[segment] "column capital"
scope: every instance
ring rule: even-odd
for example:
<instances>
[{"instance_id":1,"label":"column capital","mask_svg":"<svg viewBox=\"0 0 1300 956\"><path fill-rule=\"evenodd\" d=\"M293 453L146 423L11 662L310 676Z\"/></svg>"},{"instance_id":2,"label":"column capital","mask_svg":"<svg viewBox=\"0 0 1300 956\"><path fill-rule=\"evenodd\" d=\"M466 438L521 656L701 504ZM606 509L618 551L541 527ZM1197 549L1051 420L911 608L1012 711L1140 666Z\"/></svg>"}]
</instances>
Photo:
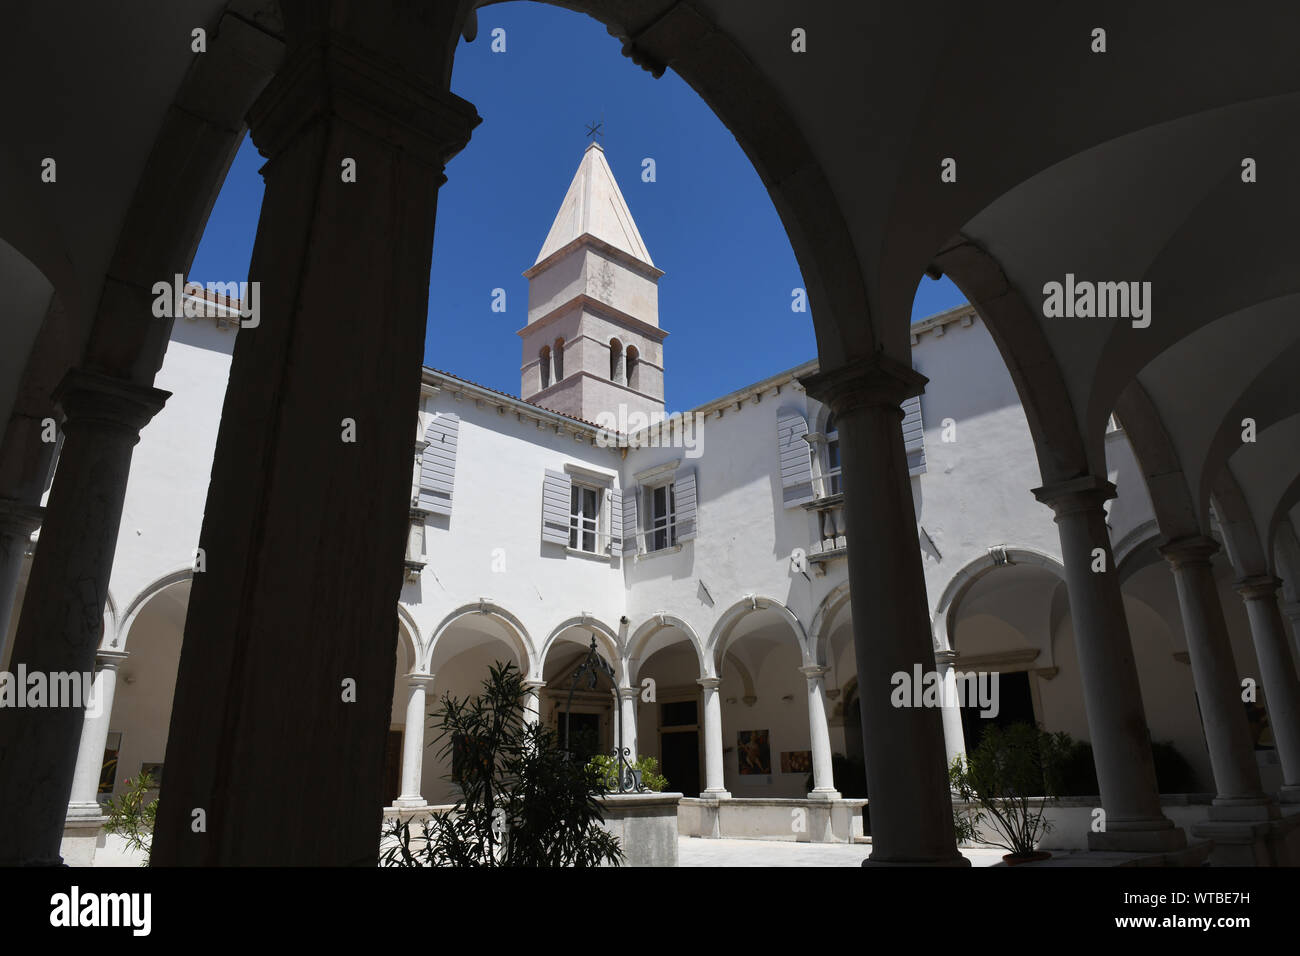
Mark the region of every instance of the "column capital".
<instances>
[{"instance_id":1,"label":"column capital","mask_svg":"<svg viewBox=\"0 0 1300 956\"><path fill-rule=\"evenodd\" d=\"M130 653L126 651L118 651L101 649L96 652L96 664L102 668L115 669L130 657Z\"/></svg>"},{"instance_id":2,"label":"column capital","mask_svg":"<svg viewBox=\"0 0 1300 956\"><path fill-rule=\"evenodd\" d=\"M697 679L697 683L706 690L716 690L720 687L721 679L717 677L705 677Z\"/></svg>"},{"instance_id":3,"label":"column capital","mask_svg":"<svg viewBox=\"0 0 1300 956\"><path fill-rule=\"evenodd\" d=\"M951 666L955 665L959 657L958 651L949 649L935 650L935 660L937 666Z\"/></svg>"},{"instance_id":4,"label":"column capital","mask_svg":"<svg viewBox=\"0 0 1300 956\"><path fill-rule=\"evenodd\" d=\"M799 671L809 680L824 678L824 675L831 669L825 665L805 665L799 667Z\"/></svg>"},{"instance_id":5,"label":"column capital","mask_svg":"<svg viewBox=\"0 0 1300 956\"><path fill-rule=\"evenodd\" d=\"M817 372L801 378L800 382L811 397L831 407L838 417L862 408L884 407L896 410L902 416L901 404L905 399L922 394L929 379L910 367L881 353L876 353L868 357L853 360L836 368Z\"/></svg>"},{"instance_id":6,"label":"column capital","mask_svg":"<svg viewBox=\"0 0 1300 956\"><path fill-rule=\"evenodd\" d=\"M636 699L640 693L640 687L618 687L617 692L620 700Z\"/></svg>"},{"instance_id":7,"label":"column capital","mask_svg":"<svg viewBox=\"0 0 1300 956\"><path fill-rule=\"evenodd\" d=\"M522 682L522 686L527 690L533 692L538 692L547 685L544 680L537 680L529 679Z\"/></svg>"},{"instance_id":8,"label":"column capital","mask_svg":"<svg viewBox=\"0 0 1300 956\"><path fill-rule=\"evenodd\" d=\"M0 534L9 534L29 536L40 527L44 517L44 509L38 506L27 504L12 498L0 497Z\"/></svg>"},{"instance_id":9,"label":"column capital","mask_svg":"<svg viewBox=\"0 0 1300 956\"><path fill-rule=\"evenodd\" d=\"M83 423L94 423L129 432L138 440L139 432L162 408L173 393L80 368L71 368L54 391L52 398L66 416L65 428L78 426Z\"/></svg>"},{"instance_id":10,"label":"column capital","mask_svg":"<svg viewBox=\"0 0 1300 956\"><path fill-rule=\"evenodd\" d=\"M1209 566L1211 557L1221 550L1219 543L1210 537L1203 535L1193 535L1172 539L1168 539L1157 547L1157 551L1166 559L1175 570L1187 566Z\"/></svg>"},{"instance_id":11,"label":"column capital","mask_svg":"<svg viewBox=\"0 0 1300 956\"><path fill-rule=\"evenodd\" d=\"M1074 479L1048 484L1032 490L1032 494L1041 502L1052 508L1058 518L1070 514L1100 509L1104 502L1117 496L1117 490L1111 482L1092 475L1086 475Z\"/></svg>"},{"instance_id":12,"label":"column capital","mask_svg":"<svg viewBox=\"0 0 1300 956\"><path fill-rule=\"evenodd\" d=\"M1278 589L1281 585L1281 580L1273 576L1265 574L1244 577L1233 582L1234 589L1247 601L1256 600L1273 600Z\"/></svg>"},{"instance_id":13,"label":"column capital","mask_svg":"<svg viewBox=\"0 0 1300 956\"><path fill-rule=\"evenodd\" d=\"M1300 601L1283 604L1281 611L1290 619L1294 622L1300 622Z\"/></svg>"},{"instance_id":14,"label":"column capital","mask_svg":"<svg viewBox=\"0 0 1300 956\"><path fill-rule=\"evenodd\" d=\"M435 682L436 674L420 673L408 673L405 677L409 688L420 687L428 688Z\"/></svg>"},{"instance_id":15,"label":"column capital","mask_svg":"<svg viewBox=\"0 0 1300 956\"><path fill-rule=\"evenodd\" d=\"M468 143L472 130L482 121L474 106L455 94L418 81L410 72L396 68L382 57L339 32L325 31L294 49L247 113L251 134L261 154L272 160L301 133L325 117L335 117L381 141L402 147L422 161L439 169Z\"/></svg>"}]
</instances>

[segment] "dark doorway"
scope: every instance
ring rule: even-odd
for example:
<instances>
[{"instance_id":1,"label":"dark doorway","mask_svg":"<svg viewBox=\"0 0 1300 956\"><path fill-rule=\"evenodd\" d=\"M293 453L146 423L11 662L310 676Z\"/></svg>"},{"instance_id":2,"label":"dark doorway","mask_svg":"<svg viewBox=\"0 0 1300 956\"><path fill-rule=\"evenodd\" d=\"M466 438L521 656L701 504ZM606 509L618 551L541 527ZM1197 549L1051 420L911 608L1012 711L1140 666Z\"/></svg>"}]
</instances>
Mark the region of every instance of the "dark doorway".
<instances>
[{"instance_id":1,"label":"dark doorway","mask_svg":"<svg viewBox=\"0 0 1300 956\"><path fill-rule=\"evenodd\" d=\"M1035 720L1028 672L999 673L996 697L998 711L995 716L982 717L980 705L968 706L964 700L961 708L962 728L967 752L973 751L979 744L987 727L991 725L1006 727L1016 723L1024 723L1034 726Z\"/></svg>"},{"instance_id":2,"label":"dark doorway","mask_svg":"<svg viewBox=\"0 0 1300 956\"><path fill-rule=\"evenodd\" d=\"M567 715L569 739L569 752L573 755L573 759L585 765L595 755L601 752L599 735L600 725L600 715L595 713L580 713L574 712ZM561 745L563 746L566 720L565 712L559 714L560 722Z\"/></svg>"},{"instance_id":3,"label":"dark doorway","mask_svg":"<svg viewBox=\"0 0 1300 956\"><path fill-rule=\"evenodd\" d=\"M661 734L661 769L668 782L670 790L680 792L687 797L698 797L700 792L699 747L699 736L697 731L679 731Z\"/></svg>"}]
</instances>

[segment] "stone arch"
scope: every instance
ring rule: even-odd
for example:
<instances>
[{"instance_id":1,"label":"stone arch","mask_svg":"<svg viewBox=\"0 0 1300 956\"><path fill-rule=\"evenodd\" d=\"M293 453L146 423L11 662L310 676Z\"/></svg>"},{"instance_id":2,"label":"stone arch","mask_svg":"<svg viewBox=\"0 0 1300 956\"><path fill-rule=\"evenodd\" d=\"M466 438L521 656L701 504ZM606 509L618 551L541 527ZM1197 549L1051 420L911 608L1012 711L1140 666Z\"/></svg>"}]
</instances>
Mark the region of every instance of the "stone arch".
<instances>
[{"instance_id":1,"label":"stone arch","mask_svg":"<svg viewBox=\"0 0 1300 956\"><path fill-rule=\"evenodd\" d=\"M1157 549L1169 536L1162 533L1155 519L1144 522L1121 540L1115 548L1114 558L1116 571L1121 588L1135 573L1152 564L1163 560Z\"/></svg>"},{"instance_id":2,"label":"stone arch","mask_svg":"<svg viewBox=\"0 0 1300 956\"><path fill-rule=\"evenodd\" d=\"M813 662L820 665L827 665L826 658L833 622L841 610L850 604L849 582L845 581L830 591L823 599L814 615L810 630L813 636Z\"/></svg>"},{"instance_id":3,"label":"stone arch","mask_svg":"<svg viewBox=\"0 0 1300 956\"><path fill-rule=\"evenodd\" d=\"M419 628L409 611L403 606L398 604L398 622L399 636L403 641L414 667L418 667L421 662L428 662L422 652L422 645Z\"/></svg>"},{"instance_id":4,"label":"stone arch","mask_svg":"<svg viewBox=\"0 0 1300 956\"><path fill-rule=\"evenodd\" d=\"M742 618L749 614L764 610L774 610L790 624L802 661L806 664L812 661L806 631L798 616L783 603L760 595L748 595L728 608L717 620L706 645L709 653L709 660L714 668L713 675L720 675L722 661L732 640L733 630Z\"/></svg>"},{"instance_id":5,"label":"stone arch","mask_svg":"<svg viewBox=\"0 0 1300 956\"><path fill-rule=\"evenodd\" d=\"M626 661L620 653L618 633L598 619L585 615L580 615L569 618L553 628L543 643L537 656L536 673L537 679L541 679L550 651L563 632L575 628L584 628L597 638L597 647L603 651L607 659L614 665L620 686L627 686L628 677Z\"/></svg>"},{"instance_id":6,"label":"stone arch","mask_svg":"<svg viewBox=\"0 0 1300 956\"><path fill-rule=\"evenodd\" d=\"M520 670L526 675L532 676L534 672L534 655L532 651L533 644L527 630L514 614L492 602L480 601L475 603L463 605L446 615L434 629L419 661L420 671L426 673L430 671L432 659L439 641L450 626L460 619L474 615L483 615L497 620L504 624L508 642L518 655L520 662Z\"/></svg>"},{"instance_id":7,"label":"stone arch","mask_svg":"<svg viewBox=\"0 0 1300 956\"><path fill-rule=\"evenodd\" d=\"M1037 566L1051 572L1061 581L1065 580L1064 568L1058 560L1048 554L1029 548L996 547L989 549L988 553L968 563L951 578L942 592L933 617L933 638L936 651L953 651L950 636L954 614L962 599L975 582L997 567L1020 564Z\"/></svg>"},{"instance_id":8,"label":"stone arch","mask_svg":"<svg viewBox=\"0 0 1300 956\"><path fill-rule=\"evenodd\" d=\"M1087 449L1078 427L1074 407L1057 362L1036 317L1036 312L1009 280L1000 263L986 249L960 233L952 238L934 259L934 267L949 277L966 297L988 329L1012 379L1030 427L1042 481L1046 485L1090 473Z\"/></svg>"},{"instance_id":9,"label":"stone arch","mask_svg":"<svg viewBox=\"0 0 1300 956\"><path fill-rule=\"evenodd\" d=\"M125 651L132 627L139 614L153 597L176 584L193 579L193 568L187 567L173 571L156 579L139 592L126 607L118 624L116 620L112 639L110 644L106 633L100 649L120 651Z\"/></svg>"},{"instance_id":10,"label":"stone arch","mask_svg":"<svg viewBox=\"0 0 1300 956\"><path fill-rule=\"evenodd\" d=\"M674 627L686 634L686 641L696 653L701 677L715 676L704 651L704 647L693 627L684 620L674 615L662 612L652 615L632 632L627 644L626 660L627 664L627 677L629 682L635 681L643 651L650 639L658 632L670 627Z\"/></svg>"},{"instance_id":11,"label":"stone arch","mask_svg":"<svg viewBox=\"0 0 1300 956\"><path fill-rule=\"evenodd\" d=\"M1271 564L1263 550L1259 533L1245 497L1230 469L1224 466L1212 488L1211 500L1218 519L1224 542L1232 565L1242 576L1247 577L1267 574Z\"/></svg>"},{"instance_id":12,"label":"stone arch","mask_svg":"<svg viewBox=\"0 0 1300 956\"><path fill-rule=\"evenodd\" d=\"M726 654L723 663L734 670L741 681L743 692L742 702L751 705L756 699L756 693L752 674L749 668L740 658L733 654ZM722 676L723 668L719 667L718 677Z\"/></svg>"}]
</instances>

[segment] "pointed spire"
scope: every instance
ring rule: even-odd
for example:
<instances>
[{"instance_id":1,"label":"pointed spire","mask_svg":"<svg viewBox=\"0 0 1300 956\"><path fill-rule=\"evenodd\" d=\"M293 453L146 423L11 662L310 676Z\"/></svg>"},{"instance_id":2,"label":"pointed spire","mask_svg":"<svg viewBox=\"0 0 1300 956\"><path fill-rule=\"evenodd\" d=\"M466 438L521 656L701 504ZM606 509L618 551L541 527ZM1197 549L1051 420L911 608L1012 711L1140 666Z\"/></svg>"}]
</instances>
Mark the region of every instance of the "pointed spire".
<instances>
[{"instance_id":1,"label":"pointed spire","mask_svg":"<svg viewBox=\"0 0 1300 956\"><path fill-rule=\"evenodd\" d=\"M534 265L540 262L582 235L588 234L653 267L653 262L637 228L600 145L593 140L587 148Z\"/></svg>"}]
</instances>

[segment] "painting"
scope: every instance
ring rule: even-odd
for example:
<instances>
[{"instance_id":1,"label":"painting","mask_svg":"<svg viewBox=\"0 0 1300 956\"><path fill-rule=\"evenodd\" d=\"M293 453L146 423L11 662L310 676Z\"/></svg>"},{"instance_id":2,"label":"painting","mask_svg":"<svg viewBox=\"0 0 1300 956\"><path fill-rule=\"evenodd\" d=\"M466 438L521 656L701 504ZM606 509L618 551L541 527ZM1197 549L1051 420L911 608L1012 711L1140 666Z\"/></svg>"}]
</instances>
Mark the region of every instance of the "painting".
<instances>
[{"instance_id":1,"label":"painting","mask_svg":"<svg viewBox=\"0 0 1300 956\"><path fill-rule=\"evenodd\" d=\"M801 750L799 751L783 751L780 755L780 773L788 773L806 774L812 771L811 750Z\"/></svg>"},{"instance_id":2,"label":"painting","mask_svg":"<svg viewBox=\"0 0 1300 956\"><path fill-rule=\"evenodd\" d=\"M744 775L767 775L771 773L769 730L739 731L738 736L738 754L739 774Z\"/></svg>"}]
</instances>

